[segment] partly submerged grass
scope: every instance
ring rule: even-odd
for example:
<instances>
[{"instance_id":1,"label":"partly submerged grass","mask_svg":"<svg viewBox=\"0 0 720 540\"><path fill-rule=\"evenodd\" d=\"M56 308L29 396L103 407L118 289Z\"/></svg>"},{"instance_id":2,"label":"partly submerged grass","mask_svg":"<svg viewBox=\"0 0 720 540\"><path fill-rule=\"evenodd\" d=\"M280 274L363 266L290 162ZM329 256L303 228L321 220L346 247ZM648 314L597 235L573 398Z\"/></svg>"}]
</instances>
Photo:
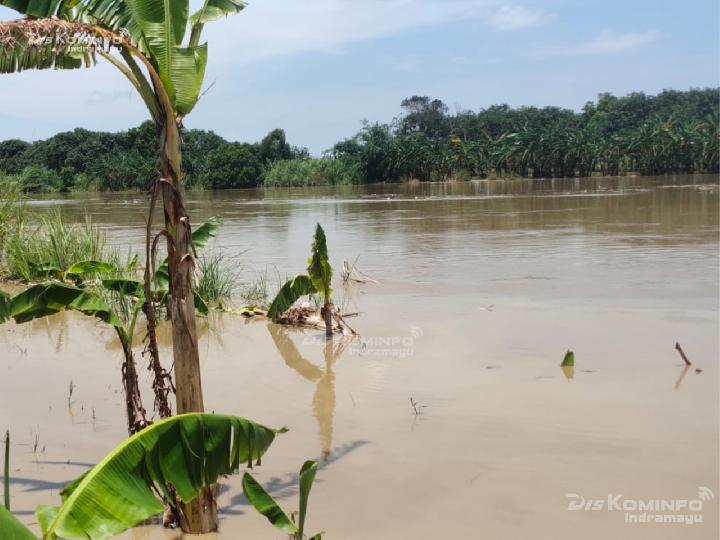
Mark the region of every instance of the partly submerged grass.
<instances>
[{"instance_id":1,"label":"partly submerged grass","mask_svg":"<svg viewBox=\"0 0 720 540\"><path fill-rule=\"evenodd\" d=\"M238 282L239 271L237 266L232 259L229 259L220 253L210 253L212 254L200 255L199 262L200 277L197 292L211 307L216 307L221 308L226 306L232 298Z\"/></svg>"},{"instance_id":2,"label":"partly submerged grass","mask_svg":"<svg viewBox=\"0 0 720 540\"><path fill-rule=\"evenodd\" d=\"M29 282L46 277L50 268L62 272L78 261L95 260L105 260L116 263L119 258L118 254L107 246L105 234L87 218L83 224L67 224L61 213L56 212L47 217L41 218L38 224L29 225L24 221L6 235L4 246L5 263L7 277Z\"/></svg>"},{"instance_id":3,"label":"partly submerged grass","mask_svg":"<svg viewBox=\"0 0 720 540\"><path fill-rule=\"evenodd\" d=\"M0 194L0 249L4 246L6 237L14 233L23 221L25 210L25 203L21 200L19 191L13 189L9 189Z\"/></svg>"}]
</instances>

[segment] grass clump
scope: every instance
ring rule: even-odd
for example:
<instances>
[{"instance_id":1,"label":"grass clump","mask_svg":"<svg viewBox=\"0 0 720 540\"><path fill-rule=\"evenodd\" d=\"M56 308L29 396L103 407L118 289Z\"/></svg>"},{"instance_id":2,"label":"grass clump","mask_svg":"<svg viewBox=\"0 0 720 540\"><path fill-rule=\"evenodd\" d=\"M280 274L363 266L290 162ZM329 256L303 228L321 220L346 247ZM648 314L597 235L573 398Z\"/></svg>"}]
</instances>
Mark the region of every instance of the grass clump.
<instances>
[{"instance_id":1,"label":"grass clump","mask_svg":"<svg viewBox=\"0 0 720 540\"><path fill-rule=\"evenodd\" d=\"M264 174L263 183L265 187L292 187L315 186L346 185L360 183L361 179L361 173L357 164L349 160L327 157L316 159L311 158L305 159L287 160L277 161L271 164Z\"/></svg>"},{"instance_id":2,"label":"grass clump","mask_svg":"<svg viewBox=\"0 0 720 540\"><path fill-rule=\"evenodd\" d=\"M222 308L226 306L232 298L238 281L238 275L237 266L230 260L222 254L218 253L212 253L208 255L202 255L199 259L199 263L200 277L197 292L206 303L213 307Z\"/></svg>"},{"instance_id":3,"label":"grass clump","mask_svg":"<svg viewBox=\"0 0 720 540\"><path fill-rule=\"evenodd\" d=\"M42 217L37 225L30 226L23 222L6 237L4 244L4 254L7 277L28 282L46 278L54 274L61 273L77 261L100 260L116 262L119 258L116 252L107 247L105 234L87 218L83 224L67 224L61 213L56 212L47 217Z\"/></svg>"}]
</instances>

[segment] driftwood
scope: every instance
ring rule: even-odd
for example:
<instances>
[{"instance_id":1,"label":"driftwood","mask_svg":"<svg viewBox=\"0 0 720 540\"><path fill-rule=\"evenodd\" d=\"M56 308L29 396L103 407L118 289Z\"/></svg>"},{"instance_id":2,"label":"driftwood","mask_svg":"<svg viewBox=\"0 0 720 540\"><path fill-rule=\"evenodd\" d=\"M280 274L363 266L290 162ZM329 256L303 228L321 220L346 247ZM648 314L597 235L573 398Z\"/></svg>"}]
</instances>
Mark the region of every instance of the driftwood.
<instances>
[{"instance_id":1,"label":"driftwood","mask_svg":"<svg viewBox=\"0 0 720 540\"><path fill-rule=\"evenodd\" d=\"M288 310L278 319L277 324L289 326L318 329L325 329L325 322L321 314L321 308L313 306L294 306ZM345 314L341 314L338 309L334 304L330 304L333 321L332 329L334 333L349 336L358 336L357 332L345 321L345 317L357 316L357 313ZM253 307L244 309L240 313L247 317L267 317L267 311Z\"/></svg>"},{"instance_id":2,"label":"driftwood","mask_svg":"<svg viewBox=\"0 0 720 540\"><path fill-rule=\"evenodd\" d=\"M676 342L675 348L678 352L687 366L690 366L691 364L690 360L688 359L679 342Z\"/></svg>"},{"instance_id":3,"label":"driftwood","mask_svg":"<svg viewBox=\"0 0 720 540\"><path fill-rule=\"evenodd\" d=\"M379 283L356 268L356 264L359 256L357 256L351 267L347 260L343 260L341 275L343 283L358 283L362 284L373 283Z\"/></svg>"}]
</instances>

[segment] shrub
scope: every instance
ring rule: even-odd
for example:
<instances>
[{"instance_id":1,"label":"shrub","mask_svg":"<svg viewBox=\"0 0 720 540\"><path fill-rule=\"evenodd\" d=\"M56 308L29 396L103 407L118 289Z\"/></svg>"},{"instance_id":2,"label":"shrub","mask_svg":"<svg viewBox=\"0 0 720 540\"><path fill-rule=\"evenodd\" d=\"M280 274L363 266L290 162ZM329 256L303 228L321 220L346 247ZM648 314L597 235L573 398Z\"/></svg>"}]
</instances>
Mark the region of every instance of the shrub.
<instances>
[{"instance_id":1,"label":"shrub","mask_svg":"<svg viewBox=\"0 0 720 540\"><path fill-rule=\"evenodd\" d=\"M361 175L358 166L349 160L326 157L318 159L287 160L274 162L267 170L262 183L267 187L319 186L360 183Z\"/></svg>"}]
</instances>

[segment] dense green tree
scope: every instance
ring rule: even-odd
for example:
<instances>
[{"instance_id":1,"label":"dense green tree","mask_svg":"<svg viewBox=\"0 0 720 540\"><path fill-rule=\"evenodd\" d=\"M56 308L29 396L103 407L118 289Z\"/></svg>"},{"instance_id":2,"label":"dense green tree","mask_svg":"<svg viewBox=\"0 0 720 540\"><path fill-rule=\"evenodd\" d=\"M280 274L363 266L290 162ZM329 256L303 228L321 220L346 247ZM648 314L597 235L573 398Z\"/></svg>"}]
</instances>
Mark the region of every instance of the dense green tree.
<instances>
[{"instance_id":1,"label":"dense green tree","mask_svg":"<svg viewBox=\"0 0 720 540\"><path fill-rule=\"evenodd\" d=\"M292 150L286 139L286 135L283 129L274 129L264 137L259 144L258 153L258 158L263 165L270 164L276 161L283 160L287 160L292 158Z\"/></svg>"},{"instance_id":2,"label":"dense green tree","mask_svg":"<svg viewBox=\"0 0 720 540\"><path fill-rule=\"evenodd\" d=\"M283 162L290 160L308 161L308 149L290 146L282 129L275 129L256 144L230 143L212 131L184 130L182 148L187 187L226 188L255 187L267 179L270 185L332 184L349 179L368 183L414 179L426 181L473 177L522 176L539 177L613 175L629 173L651 174L717 172L720 146L718 88L684 91L667 90L655 96L637 92L624 97L602 94L578 112L556 107L513 107L498 104L478 111L463 110L451 115L443 102L424 96L415 96L402 101L402 113L392 124L366 123L356 135L336 144L327 154L337 165L324 160L292 165ZM0 142L0 174L32 190L109 190L146 189L158 165L157 129L152 122L118 133L104 133L78 129L30 144L16 139ZM34 166L28 176L46 179L42 182L18 180L27 166Z\"/></svg>"},{"instance_id":3,"label":"dense green tree","mask_svg":"<svg viewBox=\"0 0 720 540\"><path fill-rule=\"evenodd\" d=\"M208 171L204 184L213 189L223 189L255 187L260 184L262 171L260 162L254 146L246 143L225 143L208 153Z\"/></svg>"}]
</instances>

